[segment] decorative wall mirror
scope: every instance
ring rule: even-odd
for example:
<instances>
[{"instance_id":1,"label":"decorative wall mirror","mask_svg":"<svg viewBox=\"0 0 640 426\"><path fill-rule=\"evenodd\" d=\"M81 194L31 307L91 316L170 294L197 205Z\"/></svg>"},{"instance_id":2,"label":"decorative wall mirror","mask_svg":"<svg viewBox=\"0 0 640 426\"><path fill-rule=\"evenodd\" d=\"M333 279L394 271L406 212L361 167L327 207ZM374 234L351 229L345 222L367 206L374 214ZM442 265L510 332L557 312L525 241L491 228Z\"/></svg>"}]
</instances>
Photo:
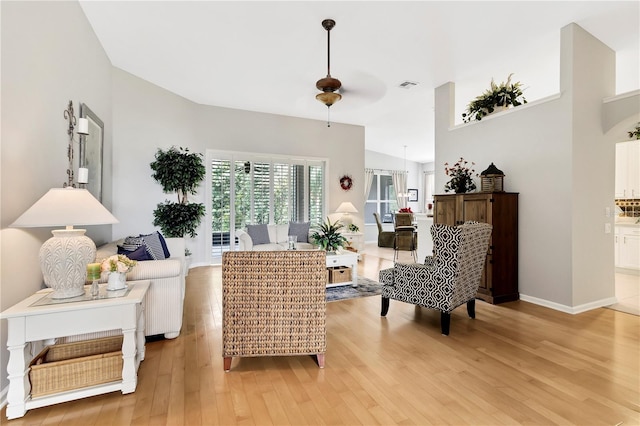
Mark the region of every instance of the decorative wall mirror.
<instances>
[{"instance_id":1,"label":"decorative wall mirror","mask_svg":"<svg viewBox=\"0 0 640 426\"><path fill-rule=\"evenodd\" d=\"M88 120L89 126L88 130L89 134L80 140L80 150L79 166L88 168L88 182L85 188L102 203L103 154L104 123L86 104L82 103L80 107L80 117Z\"/></svg>"}]
</instances>

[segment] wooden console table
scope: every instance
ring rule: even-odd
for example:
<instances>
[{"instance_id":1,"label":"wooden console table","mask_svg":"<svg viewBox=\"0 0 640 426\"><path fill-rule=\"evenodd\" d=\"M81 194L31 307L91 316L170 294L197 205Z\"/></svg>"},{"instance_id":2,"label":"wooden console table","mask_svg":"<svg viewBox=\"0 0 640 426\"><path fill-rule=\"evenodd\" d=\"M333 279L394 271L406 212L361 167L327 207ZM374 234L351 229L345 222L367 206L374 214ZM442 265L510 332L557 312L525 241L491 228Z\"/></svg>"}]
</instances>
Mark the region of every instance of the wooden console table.
<instances>
[{"instance_id":1,"label":"wooden console table","mask_svg":"<svg viewBox=\"0 0 640 426\"><path fill-rule=\"evenodd\" d=\"M7 345L9 352L9 359L7 368L9 380L7 418L12 419L24 416L26 410L119 390L124 394L134 392L137 385L137 372L139 364L144 358L145 351L144 322L144 299L150 284L149 281L135 281L127 283L133 288L125 296L121 297L34 306L52 290L40 291L2 312L0 318L8 320L8 334ZM37 398L30 398L29 365L31 360L27 343L73 335L106 331L121 328L123 336L122 356L123 360L122 380L104 384Z\"/></svg>"}]
</instances>

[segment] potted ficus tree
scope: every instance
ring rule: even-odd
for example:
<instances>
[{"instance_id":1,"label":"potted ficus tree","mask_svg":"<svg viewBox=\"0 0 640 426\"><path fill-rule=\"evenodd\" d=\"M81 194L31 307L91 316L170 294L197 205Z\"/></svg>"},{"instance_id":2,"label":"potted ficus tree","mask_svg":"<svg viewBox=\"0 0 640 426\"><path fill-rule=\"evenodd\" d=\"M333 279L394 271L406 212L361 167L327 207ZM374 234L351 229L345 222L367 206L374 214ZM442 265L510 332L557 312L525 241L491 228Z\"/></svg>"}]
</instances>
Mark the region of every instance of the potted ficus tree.
<instances>
[{"instance_id":1,"label":"potted ficus tree","mask_svg":"<svg viewBox=\"0 0 640 426\"><path fill-rule=\"evenodd\" d=\"M512 73L508 77L507 81L497 85L492 78L489 88L483 94L477 97L468 105L466 110L462 115L463 121L467 123L474 120L480 121L485 116L498 110L505 109L511 106L515 107L527 103L523 95L522 86L520 82L511 82Z\"/></svg>"},{"instance_id":2,"label":"potted ficus tree","mask_svg":"<svg viewBox=\"0 0 640 426\"><path fill-rule=\"evenodd\" d=\"M172 147L167 150L158 149L155 155L155 161L151 162L152 177L161 184L164 193L176 193L177 197L177 202L166 201L157 205L154 211L154 226L159 226L164 236L172 238L182 238L187 236L193 238L197 235L196 231L205 213L204 203L189 203L188 194L196 194L198 186L204 179L206 171L202 159L202 154L190 152L188 148L181 148Z\"/></svg>"}]
</instances>

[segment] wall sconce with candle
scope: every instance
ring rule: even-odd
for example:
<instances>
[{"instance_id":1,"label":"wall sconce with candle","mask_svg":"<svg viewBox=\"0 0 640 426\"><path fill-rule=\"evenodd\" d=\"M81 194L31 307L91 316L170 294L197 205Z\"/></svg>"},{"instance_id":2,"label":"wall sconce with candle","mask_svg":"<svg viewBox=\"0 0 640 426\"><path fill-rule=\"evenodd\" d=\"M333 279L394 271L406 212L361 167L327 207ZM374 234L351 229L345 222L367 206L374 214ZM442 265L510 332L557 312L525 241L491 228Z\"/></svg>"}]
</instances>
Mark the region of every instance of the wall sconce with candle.
<instances>
[{"instance_id":1,"label":"wall sconce with candle","mask_svg":"<svg viewBox=\"0 0 640 426\"><path fill-rule=\"evenodd\" d=\"M67 150L67 155L69 163L67 171L67 182L63 183L63 187L71 187L75 188L73 162L74 156L74 150L73 146L74 140L74 131L77 124L77 132L79 136L80 162L82 163L84 158L83 151L84 149L83 138L89 134L88 129L88 120L85 118L81 118L77 120L74 114L73 102L70 100L67 108L64 112L64 117L68 122L68 127L67 132L69 139ZM78 183L82 185L82 188L88 181L88 169L83 165L85 164L79 164L78 177Z\"/></svg>"}]
</instances>

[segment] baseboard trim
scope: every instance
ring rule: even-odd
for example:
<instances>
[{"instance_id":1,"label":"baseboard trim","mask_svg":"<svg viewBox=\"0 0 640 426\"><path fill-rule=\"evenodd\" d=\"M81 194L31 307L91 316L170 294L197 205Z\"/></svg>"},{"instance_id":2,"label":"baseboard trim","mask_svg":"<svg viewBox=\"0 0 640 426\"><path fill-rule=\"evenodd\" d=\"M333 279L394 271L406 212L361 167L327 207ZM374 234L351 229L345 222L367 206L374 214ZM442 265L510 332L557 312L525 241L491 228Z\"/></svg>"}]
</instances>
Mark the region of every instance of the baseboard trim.
<instances>
[{"instance_id":1,"label":"baseboard trim","mask_svg":"<svg viewBox=\"0 0 640 426\"><path fill-rule=\"evenodd\" d=\"M525 295L521 293L519 298L524 301L559 311L574 315L591 310L607 306L612 304L617 303L617 299L613 297L603 299L576 306L569 306L530 296Z\"/></svg>"}]
</instances>

